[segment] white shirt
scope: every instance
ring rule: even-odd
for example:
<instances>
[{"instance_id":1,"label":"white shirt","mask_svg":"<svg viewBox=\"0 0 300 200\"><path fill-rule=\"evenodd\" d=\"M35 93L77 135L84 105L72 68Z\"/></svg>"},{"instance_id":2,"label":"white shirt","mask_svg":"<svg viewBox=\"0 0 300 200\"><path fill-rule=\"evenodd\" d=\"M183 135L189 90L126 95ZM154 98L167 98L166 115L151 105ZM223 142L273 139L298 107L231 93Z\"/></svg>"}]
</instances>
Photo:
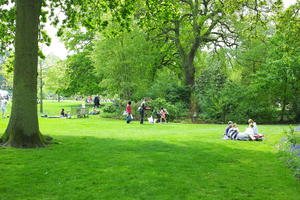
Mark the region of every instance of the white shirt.
<instances>
[{"instance_id":1,"label":"white shirt","mask_svg":"<svg viewBox=\"0 0 300 200\"><path fill-rule=\"evenodd\" d=\"M253 124L254 128L253 126L254 134L254 135L258 135L259 134L258 132L258 128L255 121Z\"/></svg>"},{"instance_id":2,"label":"white shirt","mask_svg":"<svg viewBox=\"0 0 300 200\"><path fill-rule=\"evenodd\" d=\"M250 135L254 135L254 129L250 127L246 128L246 129L244 133L245 134Z\"/></svg>"},{"instance_id":3,"label":"white shirt","mask_svg":"<svg viewBox=\"0 0 300 200\"><path fill-rule=\"evenodd\" d=\"M6 108L6 105L8 101L6 99L2 99L1 102L1 108Z\"/></svg>"}]
</instances>

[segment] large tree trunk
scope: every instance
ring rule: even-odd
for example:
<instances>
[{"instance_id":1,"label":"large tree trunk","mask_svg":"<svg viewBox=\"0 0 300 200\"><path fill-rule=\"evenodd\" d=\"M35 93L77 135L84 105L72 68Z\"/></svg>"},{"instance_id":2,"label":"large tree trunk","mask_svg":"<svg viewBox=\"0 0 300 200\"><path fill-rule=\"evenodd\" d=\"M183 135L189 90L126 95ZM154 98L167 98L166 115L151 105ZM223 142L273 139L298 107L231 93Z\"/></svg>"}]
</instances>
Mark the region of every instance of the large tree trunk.
<instances>
[{"instance_id":1,"label":"large tree trunk","mask_svg":"<svg viewBox=\"0 0 300 200\"><path fill-rule=\"evenodd\" d=\"M13 97L11 116L9 123L4 136L5 146L8 146L20 148L31 148L44 146L42 135L40 134L38 122L37 109L37 75L38 53L38 34L39 18L41 10L41 0L17 0L16 3L17 12L16 25L15 54Z\"/></svg>"},{"instance_id":2,"label":"large tree trunk","mask_svg":"<svg viewBox=\"0 0 300 200\"><path fill-rule=\"evenodd\" d=\"M195 78L195 71L194 62L194 58L189 58L191 57L187 56L183 58L183 66L185 86L187 86L191 88L191 90L193 86L194 88Z\"/></svg>"},{"instance_id":3,"label":"large tree trunk","mask_svg":"<svg viewBox=\"0 0 300 200\"><path fill-rule=\"evenodd\" d=\"M190 103L189 107L190 111L190 116L193 122L198 115L198 109L197 96L195 93L195 87L194 89L195 81L195 74L194 59L195 55L196 49L194 49L195 52L190 52L190 54L184 57L183 60L184 81L186 87L189 88L189 93Z\"/></svg>"}]
</instances>

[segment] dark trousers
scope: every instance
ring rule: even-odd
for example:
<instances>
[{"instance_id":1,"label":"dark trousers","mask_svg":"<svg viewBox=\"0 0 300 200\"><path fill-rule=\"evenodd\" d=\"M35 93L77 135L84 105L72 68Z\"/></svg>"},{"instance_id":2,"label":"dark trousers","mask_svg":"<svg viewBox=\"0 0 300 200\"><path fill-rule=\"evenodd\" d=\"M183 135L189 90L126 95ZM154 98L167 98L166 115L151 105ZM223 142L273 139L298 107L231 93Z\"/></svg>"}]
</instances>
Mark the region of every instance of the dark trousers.
<instances>
[{"instance_id":1,"label":"dark trousers","mask_svg":"<svg viewBox=\"0 0 300 200\"><path fill-rule=\"evenodd\" d=\"M128 115L126 119L126 122L129 123L132 121L131 115Z\"/></svg>"},{"instance_id":2,"label":"dark trousers","mask_svg":"<svg viewBox=\"0 0 300 200\"><path fill-rule=\"evenodd\" d=\"M141 111L140 114L140 124L143 124L144 118L144 111Z\"/></svg>"}]
</instances>

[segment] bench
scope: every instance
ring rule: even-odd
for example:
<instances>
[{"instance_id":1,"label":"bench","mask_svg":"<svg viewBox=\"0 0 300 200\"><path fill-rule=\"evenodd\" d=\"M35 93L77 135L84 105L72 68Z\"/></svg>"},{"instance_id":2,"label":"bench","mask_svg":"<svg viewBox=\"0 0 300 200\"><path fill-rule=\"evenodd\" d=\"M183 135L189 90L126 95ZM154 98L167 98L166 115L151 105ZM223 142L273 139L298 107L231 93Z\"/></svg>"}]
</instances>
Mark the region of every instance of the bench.
<instances>
[{"instance_id":1,"label":"bench","mask_svg":"<svg viewBox=\"0 0 300 200\"><path fill-rule=\"evenodd\" d=\"M80 106L73 106L72 108L71 106L70 117L71 118L75 116L77 116L77 118L84 118L88 117L89 112L89 108L86 107L84 108Z\"/></svg>"}]
</instances>

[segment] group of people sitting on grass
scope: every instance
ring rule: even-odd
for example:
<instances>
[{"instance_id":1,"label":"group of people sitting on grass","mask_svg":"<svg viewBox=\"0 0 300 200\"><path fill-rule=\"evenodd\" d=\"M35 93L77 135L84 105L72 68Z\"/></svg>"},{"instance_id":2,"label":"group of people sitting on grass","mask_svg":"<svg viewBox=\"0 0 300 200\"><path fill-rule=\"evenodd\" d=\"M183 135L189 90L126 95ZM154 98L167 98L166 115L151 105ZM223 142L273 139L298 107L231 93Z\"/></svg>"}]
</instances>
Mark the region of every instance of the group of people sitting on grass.
<instances>
[{"instance_id":1,"label":"group of people sitting on grass","mask_svg":"<svg viewBox=\"0 0 300 200\"><path fill-rule=\"evenodd\" d=\"M263 135L258 133L258 128L256 122L255 122L251 119L249 119L248 122L249 125L248 126L244 132L240 132L236 123L234 123L231 121L228 122L228 125L225 130L224 139L236 140L249 141L259 141L263 140Z\"/></svg>"}]
</instances>

